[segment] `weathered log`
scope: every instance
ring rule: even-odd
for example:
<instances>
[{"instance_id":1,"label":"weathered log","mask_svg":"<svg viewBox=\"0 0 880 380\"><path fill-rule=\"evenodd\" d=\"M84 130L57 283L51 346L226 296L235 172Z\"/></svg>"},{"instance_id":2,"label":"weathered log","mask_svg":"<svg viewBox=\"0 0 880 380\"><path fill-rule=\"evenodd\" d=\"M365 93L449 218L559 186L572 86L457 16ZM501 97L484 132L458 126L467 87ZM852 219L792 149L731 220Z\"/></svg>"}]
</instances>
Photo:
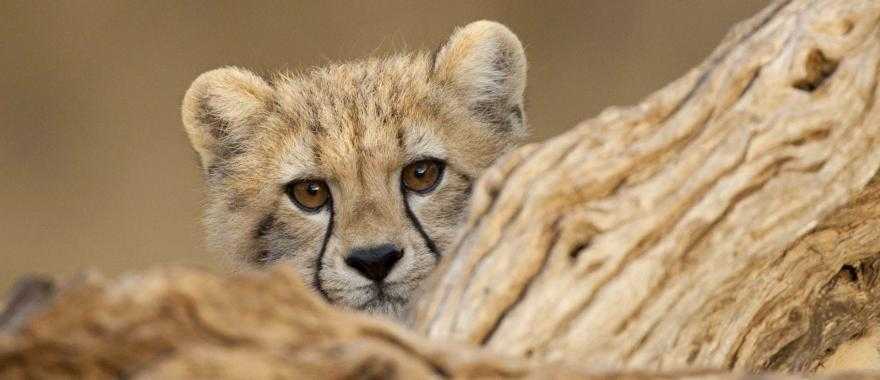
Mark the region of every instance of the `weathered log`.
<instances>
[{"instance_id":1,"label":"weathered log","mask_svg":"<svg viewBox=\"0 0 880 380\"><path fill-rule=\"evenodd\" d=\"M413 314L413 323L427 338L384 321L331 308L306 289L288 269L221 277L194 270L166 269L127 275L114 282L90 276L54 287L34 281L14 293L12 307L0 316L0 377L142 377L146 378L389 377L574 377L592 379L750 378L753 371L771 369L783 372L818 370L833 352L880 323L880 181L870 182L880 168L880 115L875 107L880 53L880 2L867 0L792 0L776 2L756 17L736 27L707 62L635 107L612 109L557 138L517 150L493 167L475 188L472 213L456 251L444 264ZM880 378L880 373L834 375L839 379ZM796 378L800 376L770 375L762 378Z\"/></svg>"},{"instance_id":2,"label":"weathered log","mask_svg":"<svg viewBox=\"0 0 880 380\"><path fill-rule=\"evenodd\" d=\"M124 276L116 282L93 276L72 281L61 287L54 299L24 325L0 333L0 378L169 378L252 379L275 378L393 378L412 379L454 377L461 378L520 378L525 377L603 379L758 379L747 374L731 374L713 370L693 370L658 374L631 372L607 373L589 372L588 367L537 362L505 358L473 348L428 341L391 323L333 309L309 291L289 269L239 275L225 278L199 271L170 268ZM814 377L818 379L871 379L872 374L867 372ZM760 379L800 379L805 377L777 375ZM21 292L32 293L26 286ZM40 282L30 285L42 288Z\"/></svg>"},{"instance_id":3,"label":"weathered log","mask_svg":"<svg viewBox=\"0 0 880 380\"><path fill-rule=\"evenodd\" d=\"M506 355L584 361L596 367L662 369L689 367L813 371L841 344L880 326L880 208L877 183L865 188L880 166L880 109L876 95L880 45L880 2L871 0L777 1L752 19L737 26L702 65L634 107L611 109L555 139L515 151L483 175L457 255L447 262L431 291L421 301L414 319L418 329L435 340L475 343Z\"/></svg>"}]
</instances>

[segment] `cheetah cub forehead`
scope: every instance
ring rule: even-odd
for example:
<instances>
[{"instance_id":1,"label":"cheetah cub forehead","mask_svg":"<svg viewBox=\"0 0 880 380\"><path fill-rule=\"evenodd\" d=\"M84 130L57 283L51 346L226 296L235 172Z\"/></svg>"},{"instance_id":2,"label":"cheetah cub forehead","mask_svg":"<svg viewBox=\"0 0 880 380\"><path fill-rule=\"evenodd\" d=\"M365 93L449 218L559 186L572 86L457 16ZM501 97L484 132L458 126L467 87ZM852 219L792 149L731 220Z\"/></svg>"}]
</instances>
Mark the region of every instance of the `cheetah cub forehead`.
<instances>
[{"instance_id":1,"label":"cheetah cub forehead","mask_svg":"<svg viewBox=\"0 0 880 380\"><path fill-rule=\"evenodd\" d=\"M517 144L527 133L522 105L527 65L521 43L509 29L497 23L481 20L459 29L434 54L416 53L328 66L302 74L281 73L267 80L240 68L221 68L198 76L185 95L182 114L187 135L200 158L208 188L206 222L210 245L245 266L291 265L325 300L352 308L399 316L415 290L448 251L464 217L474 179L500 155Z\"/></svg>"}]
</instances>

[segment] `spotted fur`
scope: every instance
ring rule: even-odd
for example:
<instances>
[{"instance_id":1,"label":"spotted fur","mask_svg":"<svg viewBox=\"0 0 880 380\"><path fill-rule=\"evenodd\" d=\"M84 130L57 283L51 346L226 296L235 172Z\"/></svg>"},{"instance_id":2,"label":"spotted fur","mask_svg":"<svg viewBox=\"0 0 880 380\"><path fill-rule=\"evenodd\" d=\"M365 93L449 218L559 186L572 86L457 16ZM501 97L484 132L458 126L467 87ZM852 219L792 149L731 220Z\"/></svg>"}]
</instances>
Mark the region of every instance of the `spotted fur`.
<instances>
[{"instance_id":1,"label":"spotted fur","mask_svg":"<svg viewBox=\"0 0 880 380\"><path fill-rule=\"evenodd\" d=\"M457 30L435 54L415 53L327 66L302 74L280 73L267 80L246 70L230 67L209 71L196 79L184 97L183 121L191 143L200 156L208 188L206 223L211 245L246 266L259 267L277 264L292 265L326 300L353 308L398 315L415 289L448 250L463 219L473 180L500 155L514 146L527 134L522 106L527 64L520 41L505 26L482 20ZM345 264L345 256L354 249L391 243L401 248L404 255L381 284L373 283ZM401 184L401 168L425 157L445 161L445 170L438 186L428 194L409 193ZM288 183L303 179L321 179L330 186L331 199L319 212L307 213L295 206L283 190Z\"/></svg>"}]
</instances>

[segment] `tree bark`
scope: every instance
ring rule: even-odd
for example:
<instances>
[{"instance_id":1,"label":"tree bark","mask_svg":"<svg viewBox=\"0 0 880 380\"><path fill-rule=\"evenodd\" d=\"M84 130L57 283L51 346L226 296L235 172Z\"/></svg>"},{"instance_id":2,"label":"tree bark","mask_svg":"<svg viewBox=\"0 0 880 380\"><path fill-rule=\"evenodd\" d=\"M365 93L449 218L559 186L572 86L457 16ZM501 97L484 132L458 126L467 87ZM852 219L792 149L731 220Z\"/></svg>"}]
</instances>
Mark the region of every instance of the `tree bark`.
<instances>
[{"instance_id":1,"label":"tree bark","mask_svg":"<svg viewBox=\"0 0 880 380\"><path fill-rule=\"evenodd\" d=\"M880 180L872 181L880 166L880 117L876 87L880 54L880 0L791 0L775 2L755 17L737 26L705 63L635 107L611 109L556 138L516 150L488 170L475 189L471 214L455 252L447 258L411 315L416 333L378 319L334 309L310 293L288 269L221 277L195 270L169 269L126 275L114 282L90 275L56 287L41 281L25 282L13 295L8 309L0 315L0 377L268 378L273 377L346 378L512 377L662 379L682 378L747 379L755 371L806 372L820 370L841 347L876 332L880 314ZM827 377L841 379L879 378L880 373L860 372ZM770 375L760 378L803 378L798 376Z\"/></svg>"},{"instance_id":2,"label":"tree bark","mask_svg":"<svg viewBox=\"0 0 880 380\"><path fill-rule=\"evenodd\" d=\"M417 329L432 338L477 344L507 355L585 361L599 367L660 369L698 367L811 371L818 368L826 354L880 322L878 185L866 186L880 165L880 115L875 107L880 46L878 1L827 0L823 1L777 1L754 18L737 26L705 63L633 108L613 108L553 140L517 150L485 173L475 194L473 209L457 251L420 304L415 317Z\"/></svg>"}]
</instances>

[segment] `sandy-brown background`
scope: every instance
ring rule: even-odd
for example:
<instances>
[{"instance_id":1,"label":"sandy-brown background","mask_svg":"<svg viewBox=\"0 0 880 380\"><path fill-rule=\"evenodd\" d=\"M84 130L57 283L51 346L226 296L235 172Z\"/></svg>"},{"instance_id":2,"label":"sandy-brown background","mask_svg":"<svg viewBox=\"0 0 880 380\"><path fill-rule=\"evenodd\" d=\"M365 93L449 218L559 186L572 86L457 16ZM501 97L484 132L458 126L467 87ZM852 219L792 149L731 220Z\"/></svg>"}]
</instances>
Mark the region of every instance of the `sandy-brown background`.
<instances>
[{"instance_id":1,"label":"sandy-brown background","mask_svg":"<svg viewBox=\"0 0 880 380\"><path fill-rule=\"evenodd\" d=\"M494 19L509 25L524 43L530 63L527 109L537 140L558 133L607 106L630 104L682 74L708 54L732 24L762 9L765 0L645 0L436 2L387 1L279 2L222 1L204 2L149 1L0 1L0 295L19 276L28 272L67 274L90 267L111 273L162 263L190 263L218 269L219 260L205 251L199 220L202 184L195 157L181 129L178 104L189 83L201 72L224 65L238 65L266 71L275 68L303 69L314 65L407 49L430 49L442 42L454 27L478 19Z\"/></svg>"}]
</instances>

